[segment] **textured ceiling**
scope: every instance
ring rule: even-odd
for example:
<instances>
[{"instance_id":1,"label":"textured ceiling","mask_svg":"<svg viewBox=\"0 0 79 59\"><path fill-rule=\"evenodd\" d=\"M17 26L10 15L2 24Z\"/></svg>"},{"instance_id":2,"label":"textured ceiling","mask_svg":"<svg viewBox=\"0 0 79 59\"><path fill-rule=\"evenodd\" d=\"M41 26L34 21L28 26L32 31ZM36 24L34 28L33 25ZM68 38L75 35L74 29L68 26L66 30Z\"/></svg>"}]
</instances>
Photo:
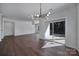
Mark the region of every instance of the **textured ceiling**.
<instances>
[{"instance_id":1,"label":"textured ceiling","mask_svg":"<svg viewBox=\"0 0 79 59\"><path fill-rule=\"evenodd\" d=\"M0 2L0 11L3 15L5 17L18 20L29 20L27 21L31 20L31 16L35 13L33 12L38 13L39 13L39 8L40 4L38 3L3 3L1 4ZM62 3L42 3L42 13L46 12L47 10L53 8L51 9L55 9L68 4L64 3L66 4Z\"/></svg>"}]
</instances>

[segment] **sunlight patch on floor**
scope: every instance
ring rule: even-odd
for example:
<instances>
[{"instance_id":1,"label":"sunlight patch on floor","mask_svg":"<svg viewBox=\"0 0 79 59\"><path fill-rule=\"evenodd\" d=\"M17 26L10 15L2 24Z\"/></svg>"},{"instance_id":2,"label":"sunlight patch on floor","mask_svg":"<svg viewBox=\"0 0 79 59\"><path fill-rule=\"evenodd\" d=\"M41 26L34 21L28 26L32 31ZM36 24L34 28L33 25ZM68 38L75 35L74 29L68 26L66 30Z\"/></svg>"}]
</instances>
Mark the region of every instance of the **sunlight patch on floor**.
<instances>
[{"instance_id":1,"label":"sunlight patch on floor","mask_svg":"<svg viewBox=\"0 0 79 59\"><path fill-rule=\"evenodd\" d=\"M55 42L46 42L46 44L41 48L48 48L52 47L63 46L65 44L65 40L55 40ZM57 44L57 42L58 42L58 43Z\"/></svg>"}]
</instances>

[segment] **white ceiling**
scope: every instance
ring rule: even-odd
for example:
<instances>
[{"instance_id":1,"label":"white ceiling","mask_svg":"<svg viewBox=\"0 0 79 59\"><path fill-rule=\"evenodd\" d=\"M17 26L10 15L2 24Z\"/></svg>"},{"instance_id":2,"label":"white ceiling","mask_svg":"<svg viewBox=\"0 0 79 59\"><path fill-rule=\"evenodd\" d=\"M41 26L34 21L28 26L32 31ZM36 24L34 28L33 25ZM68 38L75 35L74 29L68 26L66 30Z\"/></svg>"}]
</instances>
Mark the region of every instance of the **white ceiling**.
<instances>
[{"instance_id":1,"label":"white ceiling","mask_svg":"<svg viewBox=\"0 0 79 59\"><path fill-rule=\"evenodd\" d=\"M36 13L39 12L39 8L40 4L38 3L0 3L0 11L3 15L4 16L8 18L19 20L31 20L31 16L35 13L34 12ZM47 11L47 10L53 8L51 9L55 9L68 4L64 3L42 3L42 11L43 13Z\"/></svg>"}]
</instances>

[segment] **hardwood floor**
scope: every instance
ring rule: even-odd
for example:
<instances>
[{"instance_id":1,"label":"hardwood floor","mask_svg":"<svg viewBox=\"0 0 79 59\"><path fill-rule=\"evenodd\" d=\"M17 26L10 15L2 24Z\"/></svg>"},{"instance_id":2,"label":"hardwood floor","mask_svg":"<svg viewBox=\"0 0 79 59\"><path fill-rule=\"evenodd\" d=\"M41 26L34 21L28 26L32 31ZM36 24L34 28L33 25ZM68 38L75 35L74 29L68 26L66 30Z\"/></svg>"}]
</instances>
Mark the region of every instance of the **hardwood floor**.
<instances>
[{"instance_id":1,"label":"hardwood floor","mask_svg":"<svg viewBox=\"0 0 79 59\"><path fill-rule=\"evenodd\" d=\"M66 54L65 53L66 51L65 46L61 46L57 47L49 48L42 49L41 47L44 45L44 41L42 40L37 39L36 35L35 34L32 34L28 35L18 36L14 37L14 36L7 37L6 36L0 44L0 55L3 56L65 56Z\"/></svg>"}]
</instances>

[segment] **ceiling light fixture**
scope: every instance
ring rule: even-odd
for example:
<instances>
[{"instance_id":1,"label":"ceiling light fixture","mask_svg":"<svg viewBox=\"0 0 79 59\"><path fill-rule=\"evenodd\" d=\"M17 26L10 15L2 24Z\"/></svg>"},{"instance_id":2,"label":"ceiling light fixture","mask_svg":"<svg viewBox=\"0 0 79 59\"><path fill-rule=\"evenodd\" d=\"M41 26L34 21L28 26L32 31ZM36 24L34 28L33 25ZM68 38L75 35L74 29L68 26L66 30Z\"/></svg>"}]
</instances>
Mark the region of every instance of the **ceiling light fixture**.
<instances>
[{"instance_id":1,"label":"ceiling light fixture","mask_svg":"<svg viewBox=\"0 0 79 59\"><path fill-rule=\"evenodd\" d=\"M42 4L40 2L40 7L39 14L36 14L32 15L33 22L34 24L38 24L39 23L39 19L42 18L49 17L51 13L53 10L51 9L49 9L47 13L43 14L42 13Z\"/></svg>"}]
</instances>

